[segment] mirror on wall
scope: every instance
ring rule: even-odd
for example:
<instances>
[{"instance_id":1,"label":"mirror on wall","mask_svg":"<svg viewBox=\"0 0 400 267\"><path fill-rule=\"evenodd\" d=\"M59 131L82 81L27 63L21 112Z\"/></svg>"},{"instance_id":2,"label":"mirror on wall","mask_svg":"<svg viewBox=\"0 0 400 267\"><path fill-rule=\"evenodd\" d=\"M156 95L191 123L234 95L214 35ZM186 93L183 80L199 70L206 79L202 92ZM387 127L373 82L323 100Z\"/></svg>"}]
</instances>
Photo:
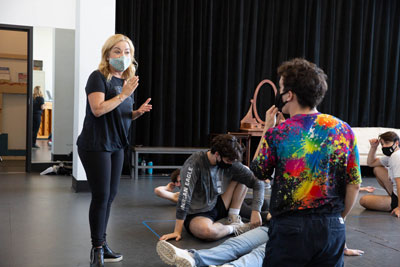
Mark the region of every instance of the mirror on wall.
<instances>
[{"instance_id":1,"label":"mirror on wall","mask_svg":"<svg viewBox=\"0 0 400 267\"><path fill-rule=\"evenodd\" d=\"M53 98L48 96L54 96L54 84L53 80L54 70L54 28L40 27L34 27L33 32L33 60L32 83L32 146L31 155L32 163L47 162L52 162L51 152L52 154L52 130L53 122L52 118L53 112Z\"/></svg>"},{"instance_id":2,"label":"mirror on wall","mask_svg":"<svg viewBox=\"0 0 400 267\"><path fill-rule=\"evenodd\" d=\"M75 43L75 31L70 29L64 29L40 27L34 27L33 32L33 73L32 86L33 118L32 129L33 133L32 148L32 163L39 163L71 160L73 128L73 108L74 82L74 63L75 53L74 49Z\"/></svg>"}]
</instances>

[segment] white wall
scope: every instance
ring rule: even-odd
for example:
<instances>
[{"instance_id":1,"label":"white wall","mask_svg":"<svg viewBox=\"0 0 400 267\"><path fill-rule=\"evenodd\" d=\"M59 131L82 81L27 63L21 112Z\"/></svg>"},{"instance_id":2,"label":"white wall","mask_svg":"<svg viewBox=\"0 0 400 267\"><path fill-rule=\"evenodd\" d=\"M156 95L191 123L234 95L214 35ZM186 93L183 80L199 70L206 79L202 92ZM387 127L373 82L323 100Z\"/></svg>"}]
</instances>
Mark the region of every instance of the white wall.
<instances>
[{"instance_id":1,"label":"white wall","mask_svg":"<svg viewBox=\"0 0 400 267\"><path fill-rule=\"evenodd\" d=\"M45 79L45 83L44 88L42 88L46 101L48 100L46 92L44 90L50 91L54 97L53 71L54 65L53 66L54 41L54 28L42 27L33 27L33 60L39 60L43 61L43 70ZM35 86L37 84L32 84L32 91ZM35 75L35 72L32 74Z\"/></svg>"},{"instance_id":2,"label":"white wall","mask_svg":"<svg viewBox=\"0 0 400 267\"><path fill-rule=\"evenodd\" d=\"M0 23L5 24L32 26L51 27L58 28L75 29L75 21L76 1L72 0L11 0L13 1L0 0ZM93 5L97 8L97 5Z\"/></svg>"},{"instance_id":3,"label":"white wall","mask_svg":"<svg viewBox=\"0 0 400 267\"><path fill-rule=\"evenodd\" d=\"M73 171L73 176L78 180L86 180L86 176L82 165L77 155L76 139L81 132L85 115L86 101L85 86L89 75L97 68L101 58L101 49L106 39L115 33L115 0L77 0L76 21L75 49L75 83L74 106L74 130Z\"/></svg>"},{"instance_id":4,"label":"white wall","mask_svg":"<svg viewBox=\"0 0 400 267\"><path fill-rule=\"evenodd\" d=\"M65 29L55 29L54 40L54 80L53 125L53 132L52 141L53 139L52 153L56 155L66 155L72 152L73 134L74 80L75 41L75 30Z\"/></svg>"}]
</instances>

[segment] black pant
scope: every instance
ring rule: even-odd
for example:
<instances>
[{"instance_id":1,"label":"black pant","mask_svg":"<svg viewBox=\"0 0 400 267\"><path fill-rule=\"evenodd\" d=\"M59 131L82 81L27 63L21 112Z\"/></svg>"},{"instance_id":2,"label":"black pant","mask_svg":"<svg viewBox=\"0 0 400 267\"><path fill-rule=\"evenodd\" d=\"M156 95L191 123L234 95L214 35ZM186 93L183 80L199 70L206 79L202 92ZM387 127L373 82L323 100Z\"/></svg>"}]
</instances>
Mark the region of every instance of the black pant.
<instances>
[{"instance_id":1,"label":"black pant","mask_svg":"<svg viewBox=\"0 0 400 267\"><path fill-rule=\"evenodd\" d=\"M91 233L92 245L97 247L103 245L106 239L106 230L110 212L111 205L117 193L124 159L124 150L122 149L112 152L96 152L84 151L78 148L78 152L87 176L88 183L91 189L92 197L89 212L89 220Z\"/></svg>"},{"instance_id":2,"label":"black pant","mask_svg":"<svg viewBox=\"0 0 400 267\"><path fill-rule=\"evenodd\" d=\"M36 143L37 136L38 132L41 122L41 114L33 114L33 118L32 131L32 145L35 145Z\"/></svg>"},{"instance_id":3,"label":"black pant","mask_svg":"<svg viewBox=\"0 0 400 267\"><path fill-rule=\"evenodd\" d=\"M322 266L331 267L340 267L344 266L343 257L345 242L345 224L340 214L321 215L313 214L311 215L291 215L272 218L270 224L268 233L269 239L266 245L265 255L263 267L277 266L282 267L304 267L302 266L311 267L313 266L318 267Z\"/></svg>"}]
</instances>

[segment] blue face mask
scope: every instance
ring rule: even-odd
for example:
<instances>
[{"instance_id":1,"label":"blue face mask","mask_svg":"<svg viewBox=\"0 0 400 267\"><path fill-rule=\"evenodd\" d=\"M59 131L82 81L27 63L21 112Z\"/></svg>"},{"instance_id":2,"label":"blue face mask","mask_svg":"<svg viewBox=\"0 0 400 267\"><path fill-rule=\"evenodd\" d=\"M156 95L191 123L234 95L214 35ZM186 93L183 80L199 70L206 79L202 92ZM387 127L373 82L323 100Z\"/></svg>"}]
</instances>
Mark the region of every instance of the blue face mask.
<instances>
[{"instance_id":1,"label":"blue face mask","mask_svg":"<svg viewBox=\"0 0 400 267\"><path fill-rule=\"evenodd\" d=\"M120 72L124 72L131 64L132 63L130 58L125 56L122 56L118 58L110 58L109 62L112 67L117 71Z\"/></svg>"}]
</instances>

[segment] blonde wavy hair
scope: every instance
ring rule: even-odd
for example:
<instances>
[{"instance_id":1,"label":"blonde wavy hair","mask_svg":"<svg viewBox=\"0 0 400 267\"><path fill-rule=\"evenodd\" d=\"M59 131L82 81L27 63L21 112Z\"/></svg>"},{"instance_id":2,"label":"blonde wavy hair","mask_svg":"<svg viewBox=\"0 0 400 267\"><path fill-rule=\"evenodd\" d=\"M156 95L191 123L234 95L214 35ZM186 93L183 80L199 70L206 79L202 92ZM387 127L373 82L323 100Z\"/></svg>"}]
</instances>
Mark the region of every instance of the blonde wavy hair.
<instances>
[{"instance_id":1,"label":"blonde wavy hair","mask_svg":"<svg viewBox=\"0 0 400 267\"><path fill-rule=\"evenodd\" d=\"M137 63L134 57L134 47L132 42L127 36L120 34L116 34L110 37L109 37L105 43L102 48L102 56L101 61L98 68L101 73L107 78L107 81L111 80L112 76L111 74L110 65L108 60L109 54L111 50L118 42L123 41L127 42L130 48L130 52L132 64L123 72L122 77L124 79L129 79L135 76L136 69Z\"/></svg>"},{"instance_id":2,"label":"blonde wavy hair","mask_svg":"<svg viewBox=\"0 0 400 267\"><path fill-rule=\"evenodd\" d=\"M35 86L34 89L33 94L33 98L40 97L44 97L43 93L40 86Z\"/></svg>"}]
</instances>

